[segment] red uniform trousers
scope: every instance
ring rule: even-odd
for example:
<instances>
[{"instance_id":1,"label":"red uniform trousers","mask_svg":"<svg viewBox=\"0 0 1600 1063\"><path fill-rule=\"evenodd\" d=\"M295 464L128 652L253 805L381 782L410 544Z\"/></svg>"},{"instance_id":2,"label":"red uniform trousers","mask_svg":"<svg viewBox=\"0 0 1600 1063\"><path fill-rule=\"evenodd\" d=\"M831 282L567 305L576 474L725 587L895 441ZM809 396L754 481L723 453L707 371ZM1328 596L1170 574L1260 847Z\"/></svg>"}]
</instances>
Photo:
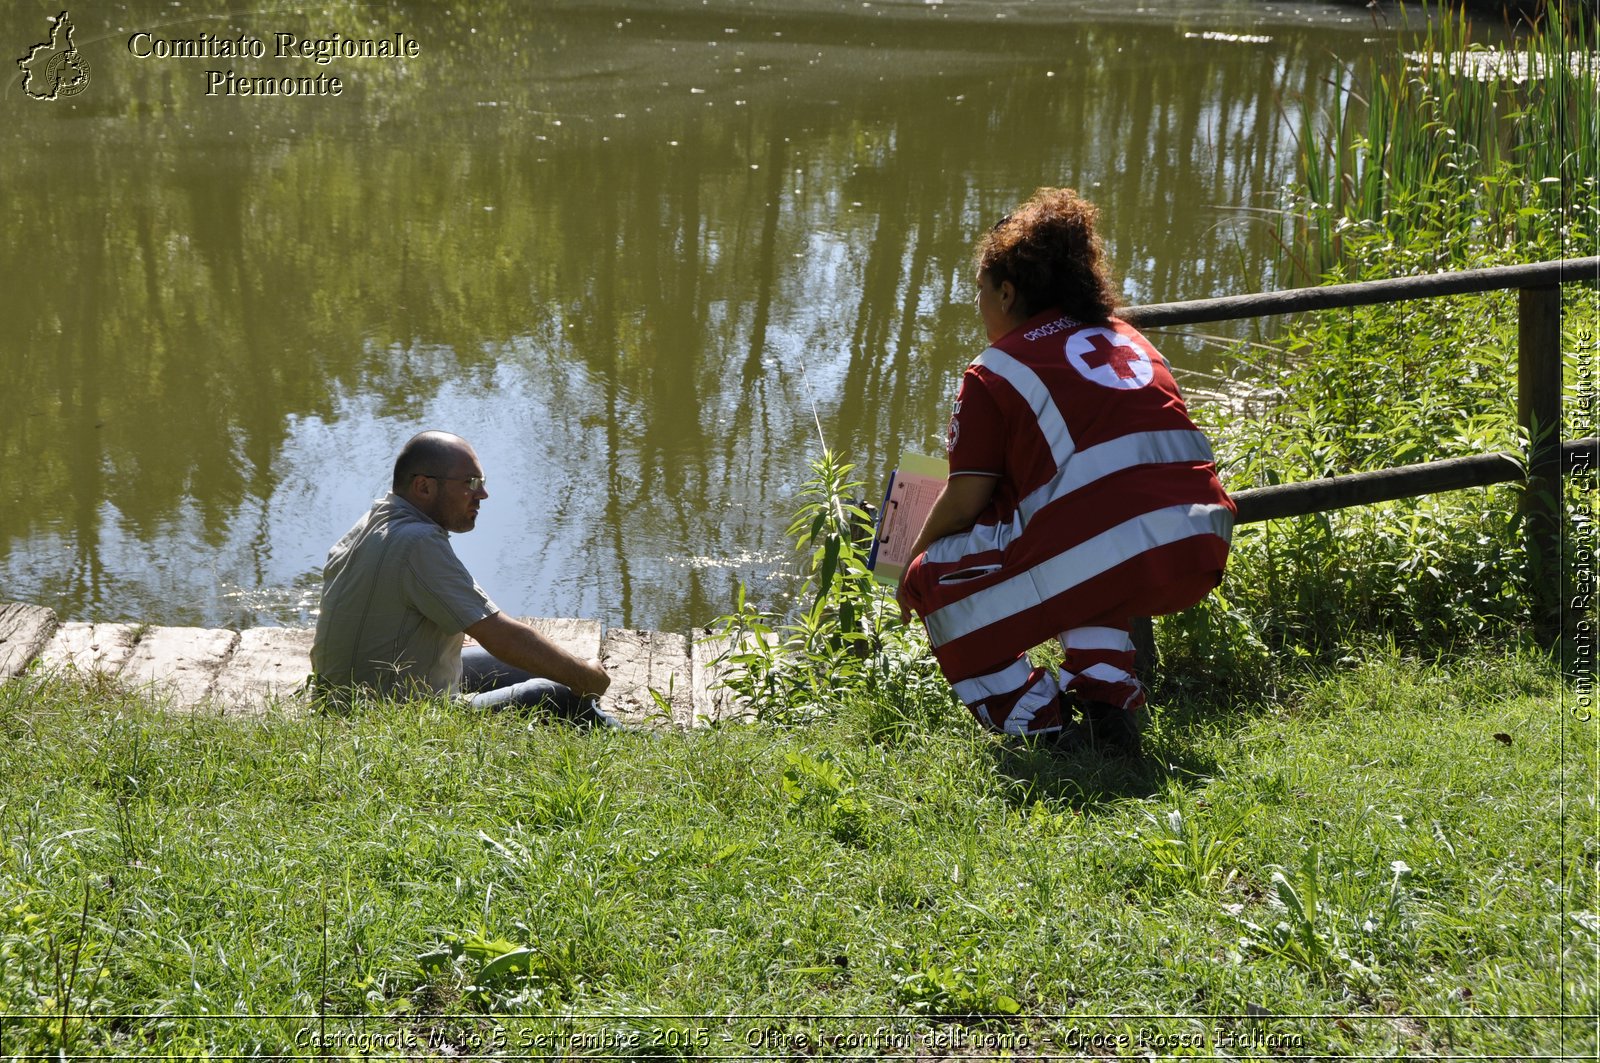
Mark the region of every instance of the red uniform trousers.
<instances>
[{"instance_id":1,"label":"red uniform trousers","mask_svg":"<svg viewBox=\"0 0 1600 1063\"><path fill-rule=\"evenodd\" d=\"M1070 722L1072 715L1062 696L1063 689L1084 700L1104 702L1132 711L1145 703L1144 689L1134 673L1134 649L1129 632L1132 617L1175 613L1196 604L1220 582L1227 551L1226 538L1200 533L1147 549L1110 568L1096 569L1087 578L1030 607L1022 600L1015 611L956 638L942 638L940 614L978 554L943 563L928 561L935 548L915 559L904 575L907 600L927 624L937 662L959 698L982 724L993 730L1020 735L1048 734ZM1059 638L1066 657L1059 673L1031 664L1025 652L1052 637ZM980 583L989 589L1004 583L1014 574L987 566ZM1216 505L1217 518L1231 525L1232 509ZM962 535L941 540L948 556Z\"/></svg>"}]
</instances>

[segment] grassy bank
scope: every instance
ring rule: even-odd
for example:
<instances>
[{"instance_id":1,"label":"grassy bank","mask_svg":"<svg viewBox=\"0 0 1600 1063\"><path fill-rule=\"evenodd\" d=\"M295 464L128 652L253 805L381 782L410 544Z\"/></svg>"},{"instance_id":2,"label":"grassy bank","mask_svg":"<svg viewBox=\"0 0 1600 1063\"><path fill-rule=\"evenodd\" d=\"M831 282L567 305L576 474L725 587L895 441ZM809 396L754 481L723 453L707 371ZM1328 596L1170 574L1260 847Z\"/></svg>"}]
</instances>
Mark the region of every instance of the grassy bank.
<instances>
[{"instance_id":1,"label":"grassy bank","mask_svg":"<svg viewBox=\"0 0 1600 1063\"><path fill-rule=\"evenodd\" d=\"M1383 651L1306 681L1270 711L1161 715L1145 766L1051 756L980 737L947 699L909 704L901 726L878 704L844 703L825 725L739 727L694 734L596 734L428 704L398 705L359 719L176 720L137 699L47 682L0 687L0 1007L4 1053L310 1053L316 1043L534 1050L561 1036L581 1054L733 1055L884 1033L944 1045L1008 1044L1022 1055L1112 1044L1247 1055L1251 1045L1281 1053L1593 1053L1597 997L1593 819L1594 741L1564 710L1561 684L1547 663L1515 656L1433 667Z\"/></svg>"}]
</instances>

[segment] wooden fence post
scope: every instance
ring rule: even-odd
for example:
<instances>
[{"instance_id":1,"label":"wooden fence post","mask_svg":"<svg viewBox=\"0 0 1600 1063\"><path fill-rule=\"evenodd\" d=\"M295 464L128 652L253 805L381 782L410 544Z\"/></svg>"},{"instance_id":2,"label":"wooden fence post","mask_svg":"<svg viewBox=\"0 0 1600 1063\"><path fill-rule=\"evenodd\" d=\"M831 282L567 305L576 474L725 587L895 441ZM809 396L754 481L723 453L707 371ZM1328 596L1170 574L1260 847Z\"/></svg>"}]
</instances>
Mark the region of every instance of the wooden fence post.
<instances>
[{"instance_id":1,"label":"wooden fence post","mask_svg":"<svg viewBox=\"0 0 1600 1063\"><path fill-rule=\"evenodd\" d=\"M1527 481L1520 503L1530 561L1529 588L1536 637L1542 645L1553 646L1560 637L1562 585L1561 522L1564 511L1561 462L1562 416L1561 299L1559 285L1519 288L1518 420L1530 438Z\"/></svg>"},{"instance_id":2,"label":"wooden fence post","mask_svg":"<svg viewBox=\"0 0 1600 1063\"><path fill-rule=\"evenodd\" d=\"M1146 616L1131 617L1130 636L1135 648L1135 674L1148 687L1153 685L1159 664L1159 660L1154 631L1153 618Z\"/></svg>"}]
</instances>

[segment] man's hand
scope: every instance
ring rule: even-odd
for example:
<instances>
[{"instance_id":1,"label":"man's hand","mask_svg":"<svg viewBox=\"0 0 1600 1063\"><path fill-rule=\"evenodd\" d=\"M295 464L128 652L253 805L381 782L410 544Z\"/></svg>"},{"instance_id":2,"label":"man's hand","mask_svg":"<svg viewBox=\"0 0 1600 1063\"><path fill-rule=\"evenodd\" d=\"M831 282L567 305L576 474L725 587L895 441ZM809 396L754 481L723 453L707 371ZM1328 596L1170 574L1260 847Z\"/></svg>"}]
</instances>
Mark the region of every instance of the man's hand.
<instances>
[{"instance_id":1,"label":"man's hand","mask_svg":"<svg viewBox=\"0 0 1600 1063\"><path fill-rule=\"evenodd\" d=\"M576 687L572 688L579 693L598 697L604 694L610 685L611 679L605 669L603 661L598 658L593 658L585 662L585 667L588 671L588 680L585 684L585 689L580 690Z\"/></svg>"}]
</instances>

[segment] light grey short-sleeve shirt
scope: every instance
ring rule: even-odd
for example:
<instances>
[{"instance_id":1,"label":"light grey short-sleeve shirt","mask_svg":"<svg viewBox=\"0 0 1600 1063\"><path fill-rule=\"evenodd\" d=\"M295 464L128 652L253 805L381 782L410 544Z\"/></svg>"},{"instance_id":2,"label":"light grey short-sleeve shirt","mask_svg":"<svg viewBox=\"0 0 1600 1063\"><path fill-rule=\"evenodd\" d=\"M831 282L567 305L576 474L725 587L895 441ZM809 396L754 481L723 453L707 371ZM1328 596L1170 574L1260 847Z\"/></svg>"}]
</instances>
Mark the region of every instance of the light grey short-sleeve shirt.
<instances>
[{"instance_id":1,"label":"light grey short-sleeve shirt","mask_svg":"<svg viewBox=\"0 0 1600 1063\"><path fill-rule=\"evenodd\" d=\"M313 671L321 682L337 686L366 685L386 694L419 687L439 693L455 693L462 679L461 651L464 629L499 611L454 554L447 532L410 503L391 493L376 503L330 551L323 572L323 591L311 658Z\"/></svg>"}]
</instances>

